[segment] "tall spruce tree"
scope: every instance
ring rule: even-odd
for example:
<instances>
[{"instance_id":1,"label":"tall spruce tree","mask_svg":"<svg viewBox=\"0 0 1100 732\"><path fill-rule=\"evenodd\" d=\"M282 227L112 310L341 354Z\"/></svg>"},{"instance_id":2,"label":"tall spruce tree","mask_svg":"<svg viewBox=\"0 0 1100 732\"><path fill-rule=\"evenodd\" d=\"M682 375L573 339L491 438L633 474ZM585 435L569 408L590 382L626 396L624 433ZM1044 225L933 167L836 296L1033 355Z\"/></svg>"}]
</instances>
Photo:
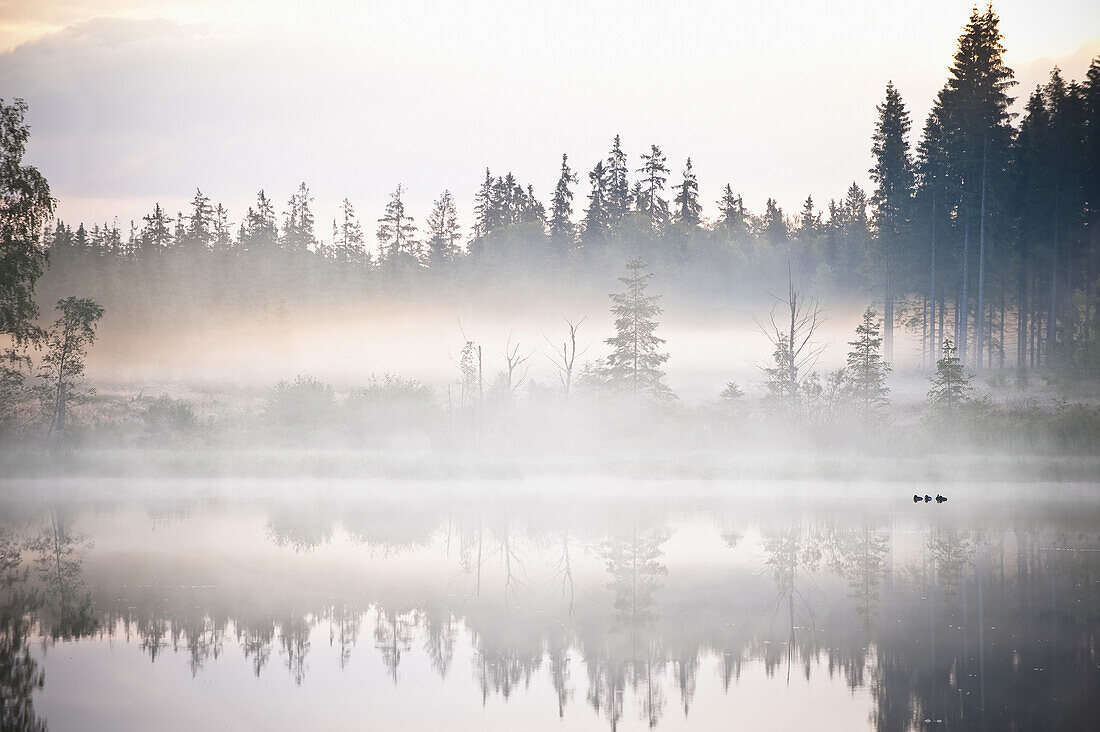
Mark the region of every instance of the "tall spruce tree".
<instances>
[{"instance_id":1,"label":"tall spruce tree","mask_svg":"<svg viewBox=\"0 0 1100 732\"><path fill-rule=\"evenodd\" d=\"M910 118L899 93L892 83L887 83L884 102L877 107L878 116L873 137L872 153L875 163L868 173L876 188L871 198L875 238L876 270L881 282L884 306L883 352L888 361L893 360L895 283L899 280L897 269L904 251L904 240L907 235L914 181L912 164L907 136L911 126Z\"/></svg>"},{"instance_id":2,"label":"tall spruce tree","mask_svg":"<svg viewBox=\"0 0 1100 732\"><path fill-rule=\"evenodd\" d=\"M722 197L717 201L719 214L716 229L721 230L730 239L735 239L746 235L749 230L749 217L746 211L740 194L734 195L731 185L727 183L723 191Z\"/></svg>"},{"instance_id":3,"label":"tall spruce tree","mask_svg":"<svg viewBox=\"0 0 1100 732\"><path fill-rule=\"evenodd\" d=\"M244 228L240 243L241 249L245 251L269 251L275 247L278 241L278 231L274 206L262 189L258 192L255 208L249 206L242 224Z\"/></svg>"},{"instance_id":4,"label":"tall spruce tree","mask_svg":"<svg viewBox=\"0 0 1100 732\"><path fill-rule=\"evenodd\" d=\"M170 226L172 220L166 213L158 202L151 213L143 217L145 224L141 233L141 246L143 250L149 248L155 251L161 251L171 245L171 233Z\"/></svg>"},{"instance_id":5,"label":"tall spruce tree","mask_svg":"<svg viewBox=\"0 0 1100 732\"><path fill-rule=\"evenodd\" d=\"M336 248L336 255L338 259L357 265L367 264L370 260L370 256L366 249L363 231L351 202L345 197L339 207L339 221L334 223L334 238L333 243Z\"/></svg>"},{"instance_id":6,"label":"tall spruce tree","mask_svg":"<svg viewBox=\"0 0 1100 732\"><path fill-rule=\"evenodd\" d=\"M573 211L572 207L573 193L570 186L577 182L577 177L569 167L567 155L563 154L559 179L556 185L552 199L549 220L549 237L552 248L559 255L564 255L575 246L576 232L571 218Z\"/></svg>"},{"instance_id":7,"label":"tall spruce tree","mask_svg":"<svg viewBox=\"0 0 1100 732\"><path fill-rule=\"evenodd\" d=\"M293 252L306 252L316 245L315 226L315 220L312 211L313 199L305 182L301 182L297 190L288 201L288 209L285 215L283 231L283 247Z\"/></svg>"},{"instance_id":8,"label":"tall spruce tree","mask_svg":"<svg viewBox=\"0 0 1100 732\"><path fill-rule=\"evenodd\" d=\"M693 170L690 156L686 161L682 182L674 187L678 192L675 198L676 208L676 221L691 228L698 227L702 220L702 207L699 200L698 183L697 178Z\"/></svg>"},{"instance_id":9,"label":"tall spruce tree","mask_svg":"<svg viewBox=\"0 0 1100 732\"><path fill-rule=\"evenodd\" d=\"M664 398L671 397L672 393L663 382L664 374L660 367L668 360L668 354L660 350L666 341L655 335L662 309L657 304L661 296L647 294L648 282L653 274L645 272L646 266L640 259L632 259L625 264L629 274L618 279L626 287L623 292L611 294L611 311L615 318L616 335L604 341L613 348L602 368L609 387L639 396L646 395Z\"/></svg>"},{"instance_id":10,"label":"tall spruce tree","mask_svg":"<svg viewBox=\"0 0 1100 732\"><path fill-rule=\"evenodd\" d=\"M196 193L192 201L192 211L189 217L185 238L186 244L194 249L204 250L210 247L213 237L212 233L214 212L209 198L196 187Z\"/></svg>"},{"instance_id":11,"label":"tall spruce tree","mask_svg":"<svg viewBox=\"0 0 1100 732\"><path fill-rule=\"evenodd\" d=\"M454 261L458 254L459 228L456 208L453 197L449 190L444 190L438 199L434 202L433 209L426 221L428 233L428 249L429 265L436 266Z\"/></svg>"},{"instance_id":12,"label":"tall spruce tree","mask_svg":"<svg viewBox=\"0 0 1100 732\"><path fill-rule=\"evenodd\" d=\"M983 316L986 272L986 245L987 211L991 189L999 186L1012 133L1010 126L1012 97L1007 92L1015 83L1012 70L1003 62L1004 48L998 26L999 21L990 4L983 13L975 7L959 40L947 84L932 109L945 129L950 163L948 170L956 193L963 225L962 277L960 299L961 320L958 329L960 359L967 363L970 304L970 286L969 277L971 227L976 225L978 237L978 273L975 330L979 363L985 336Z\"/></svg>"},{"instance_id":13,"label":"tall spruce tree","mask_svg":"<svg viewBox=\"0 0 1100 732\"><path fill-rule=\"evenodd\" d=\"M667 201L661 196L665 187L669 170L666 165L666 158L657 145L651 145L650 153L641 155L643 165L637 172L641 173L638 191L635 196L635 209L645 215L653 231L661 232L669 220L669 210Z\"/></svg>"},{"instance_id":14,"label":"tall spruce tree","mask_svg":"<svg viewBox=\"0 0 1100 732\"><path fill-rule=\"evenodd\" d=\"M411 216L406 214L403 198L403 187L400 183L391 195L383 216L378 221L377 237L380 244L380 261L393 262L400 260L413 264L419 264L420 260L419 242L415 239L417 229Z\"/></svg>"},{"instance_id":15,"label":"tall spruce tree","mask_svg":"<svg viewBox=\"0 0 1100 732\"><path fill-rule=\"evenodd\" d=\"M889 403L889 389L886 385L886 379L891 368L880 353L884 341L880 333L876 313L869 306L863 315L861 323L856 327L856 340L849 342L851 349L848 354L846 381L848 393L865 423L869 423L881 417L883 412Z\"/></svg>"},{"instance_id":16,"label":"tall spruce tree","mask_svg":"<svg viewBox=\"0 0 1100 732\"><path fill-rule=\"evenodd\" d=\"M606 241L610 235L611 227L611 218L609 210L609 201L610 197L608 173L602 161L598 161L589 174L591 189L589 196L589 202L582 225L581 239L586 249L591 249Z\"/></svg>"},{"instance_id":17,"label":"tall spruce tree","mask_svg":"<svg viewBox=\"0 0 1100 732\"><path fill-rule=\"evenodd\" d=\"M606 161L605 170L607 197L607 213L609 221L612 227L618 226L626 215L630 211L632 200L627 157L621 147L620 136L616 135Z\"/></svg>"}]
</instances>

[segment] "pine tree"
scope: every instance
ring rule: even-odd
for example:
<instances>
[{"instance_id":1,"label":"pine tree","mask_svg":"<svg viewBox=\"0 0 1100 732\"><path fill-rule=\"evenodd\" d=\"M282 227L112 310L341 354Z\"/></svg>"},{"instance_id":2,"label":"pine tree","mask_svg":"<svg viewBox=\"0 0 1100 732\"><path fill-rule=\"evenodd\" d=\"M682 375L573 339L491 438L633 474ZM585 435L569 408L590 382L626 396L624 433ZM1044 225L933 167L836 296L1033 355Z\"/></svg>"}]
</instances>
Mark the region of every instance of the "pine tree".
<instances>
[{"instance_id":1,"label":"pine tree","mask_svg":"<svg viewBox=\"0 0 1100 732\"><path fill-rule=\"evenodd\" d=\"M457 220L457 213L453 197L449 190L445 190L434 203L433 209L426 221L429 235L428 244L428 254L430 266L435 266L455 260L458 254L459 226Z\"/></svg>"},{"instance_id":2,"label":"pine tree","mask_svg":"<svg viewBox=\"0 0 1100 732\"><path fill-rule=\"evenodd\" d=\"M945 339L941 358L937 363L936 375L932 379L932 386L928 394L928 401L936 415L951 418L956 414L961 406L969 400L972 389L970 375L965 374L963 364L957 355L956 348L950 339Z\"/></svg>"},{"instance_id":3,"label":"pine tree","mask_svg":"<svg viewBox=\"0 0 1100 732\"><path fill-rule=\"evenodd\" d=\"M377 237L380 243L380 261L391 261L401 258L419 264L420 259L419 244L415 239L416 229L412 217L406 215L404 203L402 199L403 187L399 184L391 195L383 217L378 220Z\"/></svg>"},{"instance_id":4,"label":"pine tree","mask_svg":"<svg viewBox=\"0 0 1100 732\"><path fill-rule=\"evenodd\" d=\"M616 335L604 341L613 349L602 370L609 386L636 395L648 395L665 398L673 395L663 382L664 374L660 367L668 360L668 354L660 351L665 341L655 335L661 309L657 304L660 296L647 294L648 281L653 274L643 272L646 266L641 260L633 259L626 263L628 275L618 279L626 288L624 292L611 294L612 305L611 311L615 318Z\"/></svg>"},{"instance_id":5,"label":"pine tree","mask_svg":"<svg viewBox=\"0 0 1100 732\"><path fill-rule=\"evenodd\" d=\"M848 352L846 381L848 394L852 399L865 423L869 423L881 417L883 411L889 403L889 389L886 385L886 378L891 369L880 353L883 343L879 330L876 313L869 306L864 314L861 322L856 329L856 340L848 343L853 348Z\"/></svg>"},{"instance_id":6,"label":"pine tree","mask_svg":"<svg viewBox=\"0 0 1100 732\"><path fill-rule=\"evenodd\" d=\"M876 189L871 199L873 210L878 273L881 278L884 303L884 353L887 361L893 358L894 286L897 276L895 269L904 251L904 238L907 234L914 180L907 136L911 126L909 115L899 94L892 82L888 82L884 102L876 108L879 115L874 132L872 150L874 165L869 172Z\"/></svg>"},{"instance_id":7,"label":"pine tree","mask_svg":"<svg viewBox=\"0 0 1100 732\"><path fill-rule=\"evenodd\" d=\"M627 159L626 154L621 150L620 136L616 135L613 142L613 146L607 158L605 169L607 196L607 215L612 228L617 227L630 210L632 200Z\"/></svg>"},{"instance_id":8,"label":"pine tree","mask_svg":"<svg viewBox=\"0 0 1100 732\"><path fill-rule=\"evenodd\" d=\"M552 247L560 256L573 248L575 240L575 228L571 220L573 193L569 186L577 182L577 178L568 165L567 156L563 154L560 177L555 189L551 205L549 224L549 235Z\"/></svg>"},{"instance_id":9,"label":"pine tree","mask_svg":"<svg viewBox=\"0 0 1100 732\"><path fill-rule=\"evenodd\" d=\"M642 174L635 197L636 210L645 215L649 221L651 228L656 232L662 231L669 219L668 202L660 195L664 189L669 171L666 165L666 160L658 145L651 145L651 153L642 155L643 166L637 171Z\"/></svg>"},{"instance_id":10,"label":"pine tree","mask_svg":"<svg viewBox=\"0 0 1100 732\"><path fill-rule=\"evenodd\" d=\"M674 199L677 206L676 217L677 222L692 228L698 227L702 219L702 209L699 199L697 178L693 171L691 157L686 160L682 183L673 187L679 192Z\"/></svg>"},{"instance_id":11,"label":"pine tree","mask_svg":"<svg viewBox=\"0 0 1100 732\"><path fill-rule=\"evenodd\" d=\"M582 240L587 248L591 248L598 244L606 241L610 234L611 224L611 218L609 210L609 184L607 171L602 161L598 161L593 169L589 174L591 189L589 196L589 203L582 226Z\"/></svg>"}]
</instances>

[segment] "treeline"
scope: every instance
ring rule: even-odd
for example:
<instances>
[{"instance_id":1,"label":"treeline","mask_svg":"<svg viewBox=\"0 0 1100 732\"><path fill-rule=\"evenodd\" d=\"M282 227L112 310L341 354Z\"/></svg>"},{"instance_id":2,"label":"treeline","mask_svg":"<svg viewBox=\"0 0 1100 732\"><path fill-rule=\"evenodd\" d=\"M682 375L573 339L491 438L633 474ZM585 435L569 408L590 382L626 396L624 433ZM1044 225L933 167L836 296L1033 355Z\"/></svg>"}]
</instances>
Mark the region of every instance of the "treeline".
<instances>
[{"instance_id":1,"label":"treeline","mask_svg":"<svg viewBox=\"0 0 1100 732\"><path fill-rule=\"evenodd\" d=\"M697 293L727 292L751 282L775 282L791 261L804 285L816 292L871 294L884 310L884 356L891 362L897 325L919 334L925 364L932 365L946 337L956 342L962 362L977 367L1059 367L1074 375L1094 374L1097 366L1098 209L1100 205L1100 58L1093 61L1084 82L1066 81L1056 67L1048 83L1032 90L1020 119L1012 111L1013 72L1005 64L998 18L991 8L973 12L960 38L952 67L914 146L910 142L911 119L898 89L888 83L872 141L874 190L867 192L854 183L841 200L831 200L821 211L810 196L796 215L788 215L774 198L758 213L749 211L729 183L707 219L690 157L675 180L661 147L652 144L633 167L616 136L607 155L580 177L565 155L548 206L511 172L498 176L487 170L474 202L472 228L462 231L454 197L445 190L420 224L406 208L401 185L396 188L378 222L373 246L351 203L346 198L327 238L314 217L310 192L304 182L279 214L264 190L235 225L224 207L197 191L188 212L167 213L159 204L140 222L72 227L59 221L44 236L58 277L84 277L89 258L140 261L144 265L120 278L125 286L135 285L133 275L155 277L161 260L184 259L183 269L195 272L194 255L210 266L208 281L233 288L253 276L269 287L323 291L346 284L352 290L409 282L406 275L428 270L456 287L564 266L576 274L616 271L627 258L641 257ZM158 277L151 289L164 292Z\"/></svg>"}]
</instances>

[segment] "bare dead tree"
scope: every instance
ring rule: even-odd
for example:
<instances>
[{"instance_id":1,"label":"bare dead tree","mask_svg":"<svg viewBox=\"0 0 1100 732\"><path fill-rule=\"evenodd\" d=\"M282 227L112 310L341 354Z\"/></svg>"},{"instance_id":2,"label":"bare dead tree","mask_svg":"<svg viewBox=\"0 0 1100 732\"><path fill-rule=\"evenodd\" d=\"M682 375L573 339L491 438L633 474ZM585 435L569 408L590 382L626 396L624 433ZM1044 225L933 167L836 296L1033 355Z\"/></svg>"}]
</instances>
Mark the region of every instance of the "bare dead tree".
<instances>
[{"instance_id":1,"label":"bare dead tree","mask_svg":"<svg viewBox=\"0 0 1100 732\"><path fill-rule=\"evenodd\" d=\"M553 350L551 355L547 356L557 369L559 380L562 386L564 398L569 399L571 387L577 357L584 354L590 346L586 346L583 350L578 351L577 342L577 333L580 325L586 320L587 315L575 323L562 315L563 320L567 323L569 332L567 340L563 341L560 349L544 334L544 338Z\"/></svg>"},{"instance_id":2,"label":"bare dead tree","mask_svg":"<svg viewBox=\"0 0 1100 732\"><path fill-rule=\"evenodd\" d=\"M503 395L506 402L511 403L515 393L526 381L531 359L535 353L534 349L524 357L519 355L521 344L517 341L513 347L511 334L510 332L504 353L506 364L506 369L504 373Z\"/></svg>"},{"instance_id":3,"label":"bare dead tree","mask_svg":"<svg viewBox=\"0 0 1100 732\"><path fill-rule=\"evenodd\" d=\"M757 327L768 339L774 348L774 366L762 368L769 378L769 388L774 395L793 400L798 395L801 382L813 368L826 346L815 341L815 335L825 321L825 310L816 299L805 297L794 285L790 264L788 260L788 290L785 298L776 296L766 324L754 318Z\"/></svg>"}]
</instances>

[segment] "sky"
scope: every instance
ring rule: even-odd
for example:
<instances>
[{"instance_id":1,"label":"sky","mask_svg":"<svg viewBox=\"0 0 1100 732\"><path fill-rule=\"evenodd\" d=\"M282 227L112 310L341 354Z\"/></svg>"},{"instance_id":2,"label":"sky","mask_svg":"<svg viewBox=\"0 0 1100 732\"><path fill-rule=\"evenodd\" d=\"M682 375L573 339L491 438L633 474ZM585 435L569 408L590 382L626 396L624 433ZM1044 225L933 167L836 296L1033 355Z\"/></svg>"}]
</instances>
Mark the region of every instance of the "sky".
<instances>
[{"instance_id":1,"label":"sky","mask_svg":"<svg viewBox=\"0 0 1100 732\"><path fill-rule=\"evenodd\" d=\"M528 4L501 0L370 2L207 0L0 0L0 96L26 98L33 132L27 158L46 175L59 202L58 216L71 222L119 219L124 229L160 201L170 212L185 207L197 188L225 206L236 223L261 187L281 205L304 180L314 195L320 237L328 238L339 201L349 197L369 234L396 184L404 184L409 212L422 223L440 190L452 190L468 231L473 196L487 166L496 174L511 170L548 202L564 152L581 178L573 208L579 218L586 202L587 173L619 133L634 168L653 142L663 147L675 179L691 155L708 215L727 181L755 211L772 195L792 214L811 193L819 206L842 195L853 180L866 187L875 110L888 80L894 80L914 116L914 142L936 92L941 86L972 4L958 0L932 0L922 3L840 0L831 3L587 1ZM1100 54L1100 3L1077 0L997 2L1008 58L1024 97L1057 63L1070 78L1083 78L1091 58Z\"/></svg>"}]
</instances>

